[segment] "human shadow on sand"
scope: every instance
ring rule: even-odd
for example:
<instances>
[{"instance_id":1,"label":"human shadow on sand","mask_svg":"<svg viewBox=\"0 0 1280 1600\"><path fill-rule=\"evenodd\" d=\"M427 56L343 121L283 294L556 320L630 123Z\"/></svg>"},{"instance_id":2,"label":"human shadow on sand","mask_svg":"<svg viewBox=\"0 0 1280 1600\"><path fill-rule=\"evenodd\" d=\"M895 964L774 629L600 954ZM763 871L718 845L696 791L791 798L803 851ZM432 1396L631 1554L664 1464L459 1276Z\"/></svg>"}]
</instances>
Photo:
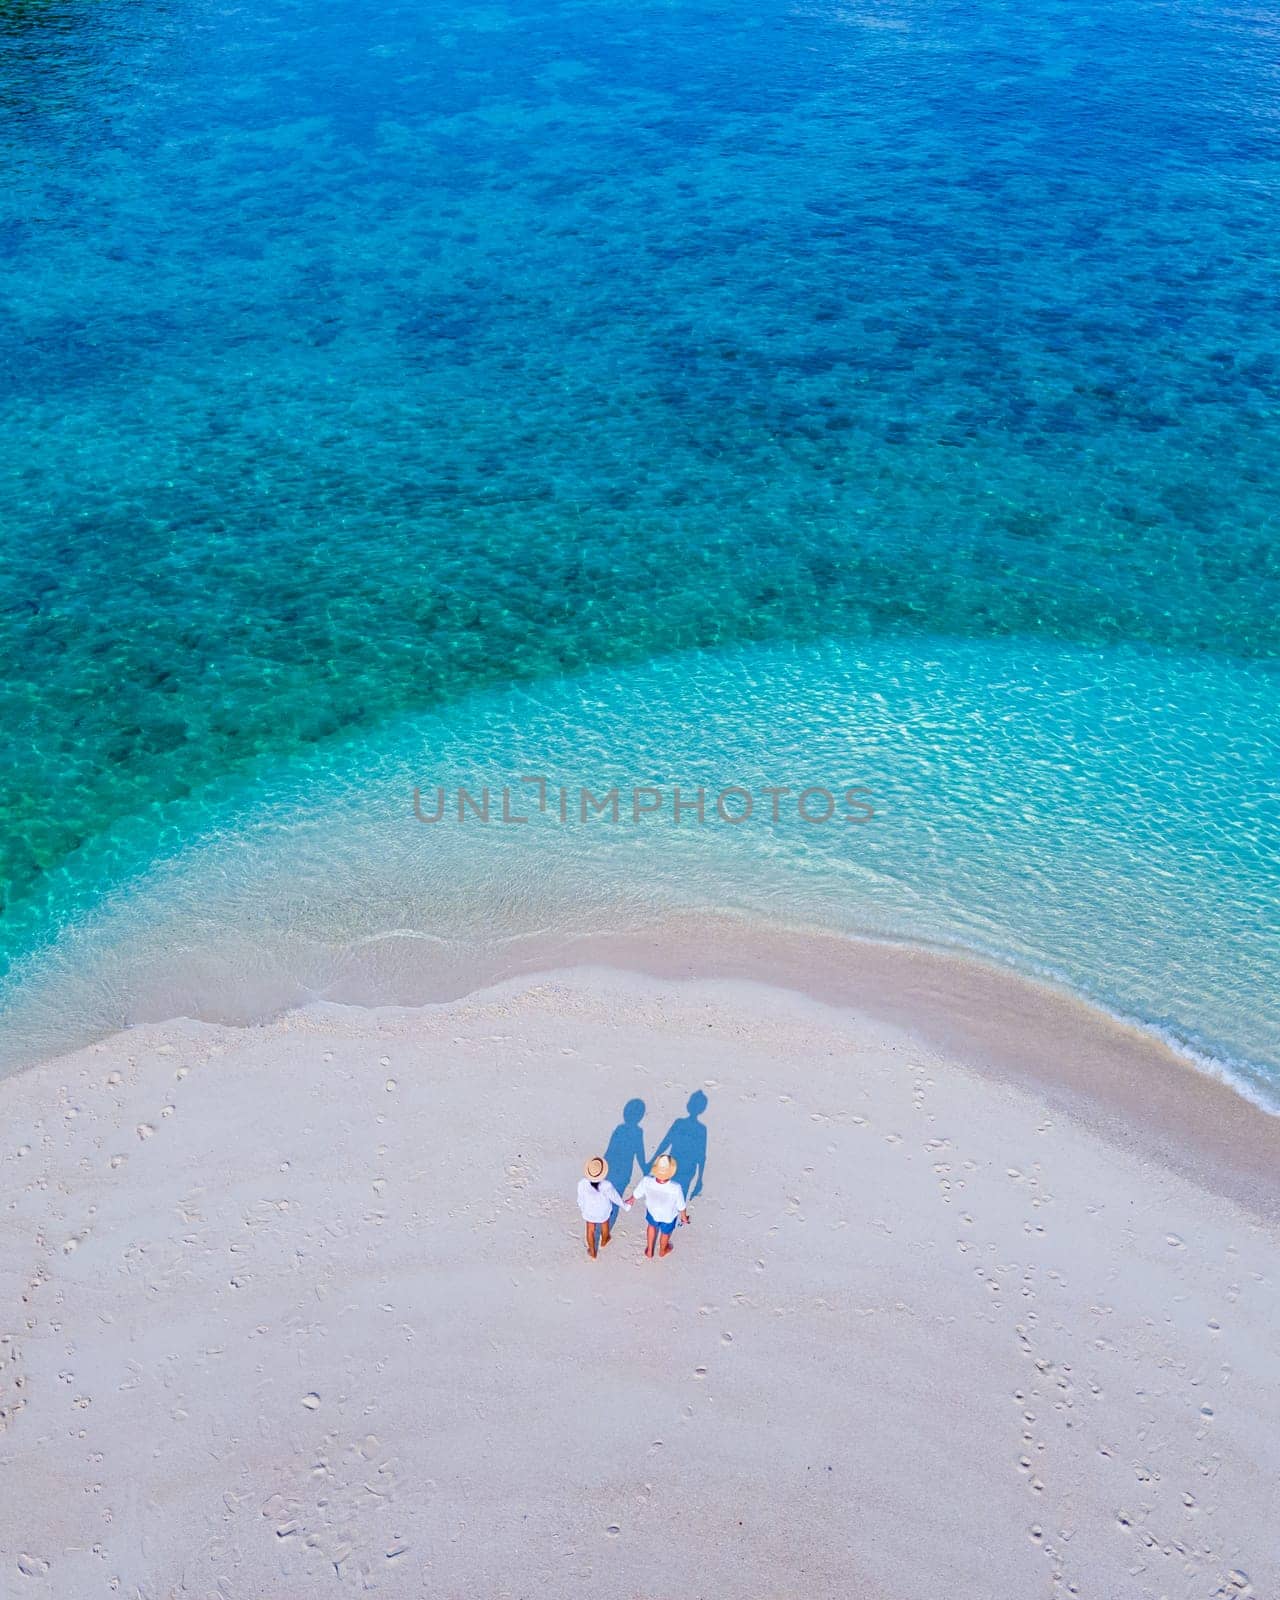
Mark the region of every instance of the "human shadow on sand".
<instances>
[{"instance_id":1,"label":"human shadow on sand","mask_svg":"<svg viewBox=\"0 0 1280 1600\"><path fill-rule=\"evenodd\" d=\"M627 1102L623 1109L622 1120L615 1128L609 1140L604 1156L608 1169L608 1178L619 1194L623 1194L632 1177L633 1170L638 1167L638 1177L647 1171L641 1123L646 1110L644 1101L637 1098ZM616 1223L619 1207L613 1206L609 1225Z\"/></svg>"},{"instance_id":2,"label":"human shadow on sand","mask_svg":"<svg viewBox=\"0 0 1280 1600\"><path fill-rule=\"evenodd\" d=\"M620 1194L624 1193L634 1174L637 1180L648 1173L659 1155L669 1154L677 1164L676 1177L688 1202L702 1193L707 1151L707 1128L700 1119L709 1104L706 1094L699 1089L688 1098L686 1115L675 1120L658 1146L646 1158L642 1124L646 1111L645 1101L635 1098L623 1107L622 1120L614 1129L604 1153L609 1179ZM615 1206L611 1211L610 1226L616 1222L619 1209Z\"/></svg>"},{"instance_id":3,"label":"human shadow on sand","mask_svg":"<svg viewBox=\"0 0 1280 1600\"><path fill-rule=\"evenodd\" d=\"M703 1191L707 1146L707 1128L700 1118L708 1105L707 1096L699 1089L691 1095L687 1103L687 1115L676 1119L651 1156L649 1166L661 1155L668 1154L676 1161L676 1178L684 1192L686 1201L691 1201Z\"/></svg>"}]
</instances>

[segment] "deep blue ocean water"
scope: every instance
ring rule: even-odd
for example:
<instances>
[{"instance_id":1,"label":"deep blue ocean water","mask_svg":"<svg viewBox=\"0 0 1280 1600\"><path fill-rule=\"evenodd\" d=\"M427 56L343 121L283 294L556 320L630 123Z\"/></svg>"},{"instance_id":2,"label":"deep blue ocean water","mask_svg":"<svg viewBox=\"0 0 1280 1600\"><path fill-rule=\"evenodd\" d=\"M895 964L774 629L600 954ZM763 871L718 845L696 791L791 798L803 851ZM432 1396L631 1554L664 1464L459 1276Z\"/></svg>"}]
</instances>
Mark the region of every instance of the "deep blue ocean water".
<instances>
[{"instance_id":1,"label":"deep blue ocean water","mask_svg":"<svg viewBox=\"0 0 1280 1600\"><path fill-rule=\"evenodd\" d=\"M456 940L572 921L594 895L602 918L664 896L981 950L1064 981L1265 1083L1280 1061L1273 1001L1280 976L1277 444L1280 440L1280 10L1206 3L784 4L260 5L0 0L0 853L13 1060L66 1021L68 1036L135 1016L177 948L190 963L182 1005L215 1010L244 977L235 942L279 969L279 993L331 992L336 955L383 934ZM628 836L578 829L512 870L513 840L472 833L427 850L406 811L411 781L494 772L517 752L573 781L679 779L872 781L885 806L858 834L770 828Z\"/></svg>"}]
</instances>

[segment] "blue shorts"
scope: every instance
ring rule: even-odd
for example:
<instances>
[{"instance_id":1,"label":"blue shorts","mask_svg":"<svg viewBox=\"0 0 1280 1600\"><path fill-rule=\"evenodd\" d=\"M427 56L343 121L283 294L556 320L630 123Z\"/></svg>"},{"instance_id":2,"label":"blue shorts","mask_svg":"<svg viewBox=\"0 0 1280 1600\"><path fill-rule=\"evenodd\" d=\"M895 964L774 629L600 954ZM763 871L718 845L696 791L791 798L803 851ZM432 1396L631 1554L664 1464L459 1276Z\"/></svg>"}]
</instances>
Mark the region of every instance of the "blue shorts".
<instances>
[{"instance_id":1,"label":"blue shorts","mask_svg":"<svg viewBox=\"0 0 1280 1600\"><path fill-rule=\"evenodd\" d=\"M669 1222L658 1222L651 1214L646 1211L646 1221L649 1226L655 1228L660 1234L670 1235L674 1232L678 1219L673 1219Z\"/></svg>"}]
</instances>

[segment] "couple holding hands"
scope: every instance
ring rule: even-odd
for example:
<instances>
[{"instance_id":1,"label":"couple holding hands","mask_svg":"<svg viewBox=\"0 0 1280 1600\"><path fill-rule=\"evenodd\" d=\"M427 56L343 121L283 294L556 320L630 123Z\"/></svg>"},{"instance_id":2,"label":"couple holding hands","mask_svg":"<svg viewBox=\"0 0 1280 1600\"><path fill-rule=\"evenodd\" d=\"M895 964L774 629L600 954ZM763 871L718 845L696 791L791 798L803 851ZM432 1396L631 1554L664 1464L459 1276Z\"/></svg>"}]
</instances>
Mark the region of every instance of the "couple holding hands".
<instances>
[{"instance_id":1,"label":"couple holding hands","mask_svg":"<svg viewBox=\"0 0 1280 1600\"><path fill-rule=\"evenodd\" d=\"M659 1257L665 1256L672 1251L672 1235L678 1223L690 1222L683 1188L673 1180L678 1164L669 1154L661 1154L653 1162L650 1172L635 1184L629 1197L623 1198L608 1178L608 1165L603 1157L595 1156L587 1161L578 1188L578 1205L585 1224L586 1245L589 1255L595 1260L599 1249L611 1242L610 1226L615 1207L630 1210L637 1200L645 1201L647 1230L645 1256L653 1259L656 1244Z\"/></svg>"}]
</instances>

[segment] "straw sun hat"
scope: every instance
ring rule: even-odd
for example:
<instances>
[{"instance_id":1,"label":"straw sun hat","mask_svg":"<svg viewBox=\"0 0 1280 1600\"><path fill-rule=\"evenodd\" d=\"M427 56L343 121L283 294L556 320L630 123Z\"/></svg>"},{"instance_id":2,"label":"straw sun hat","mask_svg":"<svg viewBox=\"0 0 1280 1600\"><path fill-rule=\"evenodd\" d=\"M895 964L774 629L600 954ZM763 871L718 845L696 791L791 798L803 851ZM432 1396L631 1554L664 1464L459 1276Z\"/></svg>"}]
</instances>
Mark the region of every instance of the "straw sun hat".
<instances>
[{"instance_id":1,"label":"straw sun hat","mask_svg":"<svg viewBox=\"0 0 1280 1600\"><path fill-rule=\"evenodd\" d=\"M585 1176L592 1182L598 1182L605 1176L608 1170L607 1164L602 1157L596 1156L587 1160L584 1167Z\"/></svg>"},{"instance_id":2,"label":"straw sun hat","mask_svg":"<svg viewBox=\"0 0 1280 1600\"><path fill-rule=\"evenodd\" d=\"M670 1155L662 1155L657 1158L653 1164L652 1171L653 1176L660 1180L666 1180L671 1178L677 1169L677 1162Z\"/></svg>"}]
</instances>

